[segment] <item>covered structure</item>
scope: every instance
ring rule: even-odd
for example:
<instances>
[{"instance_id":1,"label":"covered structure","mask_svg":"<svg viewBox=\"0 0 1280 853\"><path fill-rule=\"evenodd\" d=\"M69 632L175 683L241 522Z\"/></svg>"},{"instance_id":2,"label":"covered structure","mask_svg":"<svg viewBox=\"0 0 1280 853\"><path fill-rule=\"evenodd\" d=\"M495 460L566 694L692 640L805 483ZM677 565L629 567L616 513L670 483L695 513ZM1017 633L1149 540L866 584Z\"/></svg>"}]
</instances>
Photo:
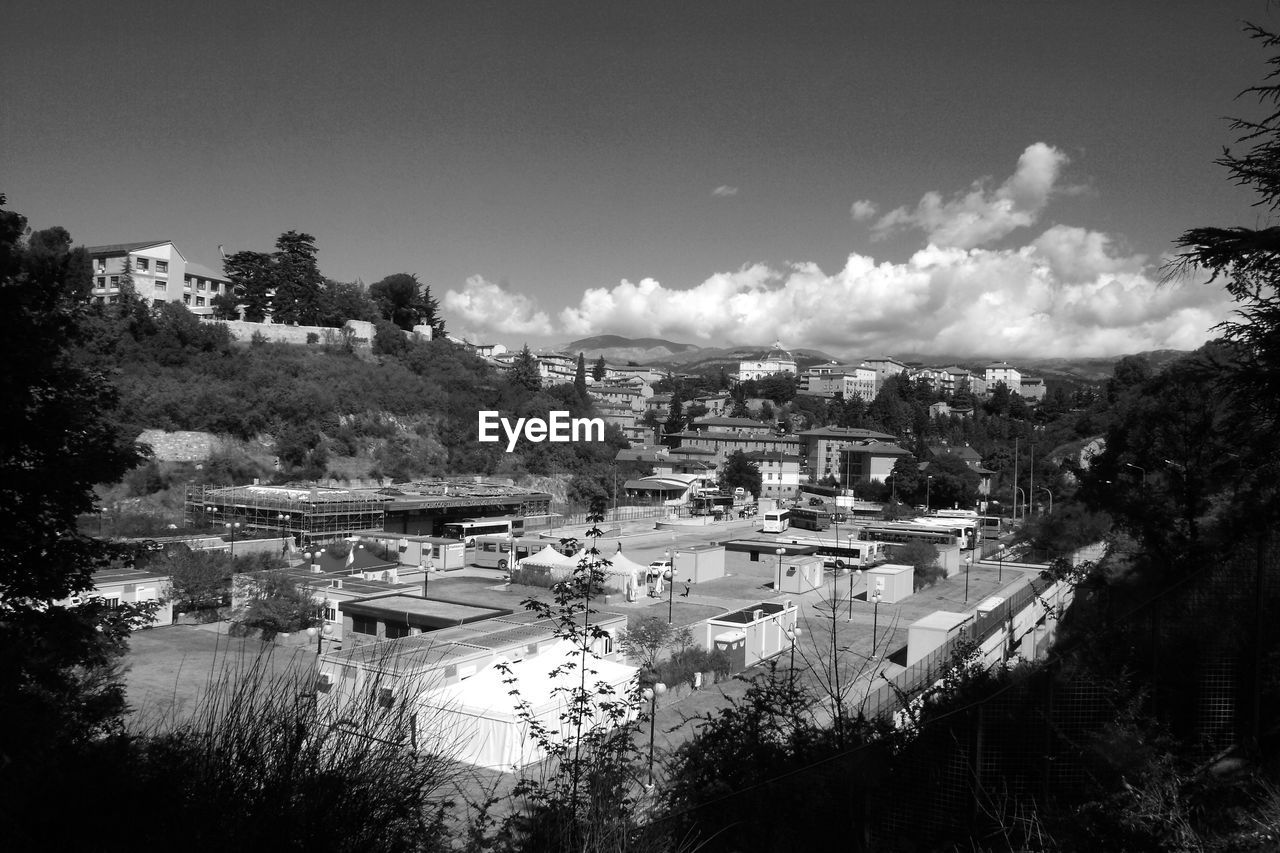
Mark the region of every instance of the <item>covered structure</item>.
<instances>
[{"instance_id":1,"label":"covered structure","mask_svg":"<svg viewBox=\"0 0 1280 853\"><path fill-rule=\"evenodd\" d=\"M546 757L544 747L530 730L534 725L546 732L549 740L560 740L573 735L571 723L565 718L572 692L579 687L584 657L580 646L563 639L553 647L535 657L514 661L504 659L495 661L466 680L421 695L417 700L421 715L432 720L434 728L445 733L455 748L453 759L495 771L513 772ZM634 717L636 706L634 691L639 668L589 654L585 657L587 689L595 698L583 727L610 729ZM621 714L603 706L627 699Z\"/></svg>"}]
</instances>

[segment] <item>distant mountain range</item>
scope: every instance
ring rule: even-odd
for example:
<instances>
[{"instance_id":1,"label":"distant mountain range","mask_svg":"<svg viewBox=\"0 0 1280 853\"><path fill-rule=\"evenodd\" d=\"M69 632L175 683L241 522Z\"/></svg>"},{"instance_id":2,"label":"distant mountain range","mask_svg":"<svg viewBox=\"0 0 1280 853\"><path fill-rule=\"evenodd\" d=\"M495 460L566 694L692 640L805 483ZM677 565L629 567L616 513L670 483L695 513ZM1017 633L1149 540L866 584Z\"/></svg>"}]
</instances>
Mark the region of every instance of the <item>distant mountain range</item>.
<instances>
[{"instance_id":1,"label":"distant mountain range","mask_svg":"<svg viewBox=\"0 0 1280 853\"><path fill-rule=\"evenodd\" d=\"M740 346L728 348L702 347L655 338L632 339L616 335L601 335L569 342L561 350L570 353L583 352L589 360L603 356L609 363L622 364L629 362L688 373L710 373L723 368L735 371L738 361L759 358L771 350L772 346ZM1087 383L1098 383L1111 377L1116 363L1125 356L1110 357L1040 358L1016 358L1007 359L1025 373L1049 379L1063 379ZM947 355L928 355L908 353L893 356L904 363L940 366L956 365L976 370L993 361L1003 360L998 356L985 359ZM815 364L841 360L823 351L810 349L790 350L802 370ZM1189 352L1179 350L1156 350L1136 354L1147 357L1156 371Z\"/></svg>"}]
</instances>

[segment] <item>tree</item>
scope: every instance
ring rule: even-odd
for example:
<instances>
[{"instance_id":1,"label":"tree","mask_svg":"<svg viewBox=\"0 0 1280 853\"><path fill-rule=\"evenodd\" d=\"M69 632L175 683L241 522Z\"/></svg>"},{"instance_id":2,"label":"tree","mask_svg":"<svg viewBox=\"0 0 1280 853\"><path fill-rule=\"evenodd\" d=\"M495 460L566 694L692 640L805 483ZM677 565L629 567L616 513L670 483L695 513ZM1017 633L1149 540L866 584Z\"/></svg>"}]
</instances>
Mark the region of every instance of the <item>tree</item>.
<instances>
[{"instance_id":1,"label":"tree","mask_svg":"<svg viewBox=\"0 0 1280 853\"><path fill-rule=\"evenodd\" d=\"M321 316L324 279L317 266L315 239L312 235L290 230L281 235L276 242L276 252L273 257L275 290L272 299L272 317L275 322L305 325L318 325Z\"/></svg>"},{"instance_id":2,"label":"tree","mask_svg":"<svg viewBox=\"0 0 1280 853\"><path fill-rule=\"evenodd\" d=\"M437 302L430 297L429 289L420 283L416 275L408 273L398 273L386 277L370 286L369 295L378 307L383 317L393 322L402 329L408 331L419 325L430 325L433 329L433 336L438 337L443 334L443 325L437 317Z\"/></svg>"},{"instance_id":3,"label":"tree","mask_svg":"<svg viewBox=\"0 0 1280 853\"><path fill-rule=\"evenodd\" d=\"M341 327L349 320L372 322L382 316L380 310L359 282L342 282L326 279L323 288L321 302L320 325L332 327Z\"/></svg>"},{"instance_id":4,"label":"tree","mask_svg":"<svg viewBox=\"0 0 1280 853\"><path fill-rule=\"evenodd\" d=\"M642 619L632 628L627 629L620 633L619 642L622 649L628 656L639 661L643 669L654 670L662 653L671 644L675 635L674 627L665 620L650 616Z\"/></svg>"},{"instance_id":5,"label":"tree","mask_svg":"<svg viewBox=\"0 0 1280 853\"><path fill-rule=\"evenodd\" d=\"M193 551L183 545L171 545L166 548L165 556L153 565L170 576L171 582L170 593L175 612L184 612L216 609L230 603L230 584L233 572L232 561L219 552L205 551Z\"/></svg>"},{"instance_id":6,"label":"tree","mask_svg":"<svg viewBox=\"0 0 1280 853\"><path fill-rule=\"evenodd\" d=\"M914 570L914 589L919 589L931 585L945 576L945 570L938 566L939 551L935 545L921 541L912 541L895 547L893 558L903 564L912 566Z\"/></svg>"},{"instance_id":7,"label":"tree","mask_svg":"<svg viewBox=\"0 0 1280 853\"><path fill-rule=\"evenodd\" d=\"M972 507L977 498L977 492L980 482L980 477L977 472L967 466L964 460L952 454L943 454L931 461L926 473L933 478L927 490L931 506L950 507ZM921 490L917 486L917 497Z\"/></svg>"},{"instance_id":8,"label":"tree","mask_svg":"<svg viewBox=\"0 0 1280 853\"><path fill-rule=\"evenodd\" d=\"M268 571L252 581L249 599L238 620L244 627L261 630L265 639L280 633L290 633L318 625L323 617L310 592L300 585L292 576L280 571Z\"/></svg>"},{"instance_id":9,"label":"tree","mask_svg":"<svg viewBox=\"0 0 1280 853\"><path fill-rule=\"evenodd\" d=\"M663 444L672 447L678 446L680 440L676 436L684 430L685 420L683 409L683 402L680 391L676 388L672 390L671 399L669 406L669 413L663 427Z\"/></svg>"},{"instance_id":10,"label":"tree","mask_svg":"<svg viewBox=\"0 0 1280 853\"><path fill-rule=\"evenodd\" d=\"M574 386L579 398L585 402L588 398L586 379L585 359L584 354L580 352L578 358L575 375Z\"/></svg>"},{"instance_id":11,"label":"tree","mask_svg":"<svg viewBox=\"0 0 1280 853\"><path fill-rule=\"evenodd\" d=\"M741 487L751 494L754 499L758 499L762 488L762 477L758 466L747 458L742 451L738 450L728 457L721 469L718 480L719 487L722 491L733 492L736 488Z\"/></svg>"},{"instance_id":12,"label":"tree","mask_svg":"<svg viewBox=\"0 0 1280 853\"><path fill-rule=\"evenodd\" d=\"M105 375L77 361L72 348L84 339L92 275L88 256L61 227L28 233L24 217L6 209L0 194L0 307L7 319L0 352L5 368L0 374L0 389L9 408L0 450L0 508L6 521L0 531L0 660L0 704L8 721L0 733L0 752L6 765L0 796L6 797L13 783L36 771L51 750L86 742L119 725L125 696L114 664L127 647L128 630L149 614L133 605L114 612L103 603L56 607L57 602L93 589L92 571L107 566L120 551L80 533L77 518L96 509L95 483L115 483L144 458L141 452L114 424L117 394Z\"/></svg>"},{"instance_id":13,"label":"tree","mask_svg":"<svg viewBox=\"0 0 1280 853\"><path fill-rule=\"evenodd\" d=\"M537 361L526 343L522 350L513 361L508 376L508 383L512 386L530 393L538 391L542 386L540 369Z\"/></svg>"},{"instance_id":14,"label":"tree","mask_svg":"<svg viewBox=\"0 0 1280 853\"><path fill-rule=\"evenodd\" d=\"M891 494L896 495L898 500L906 502L914 502L921 486L921 476L917 459L914 455L908 454L898 458L895 463L891 475Z\"/></svg>"},{"instance_id":15,"label":"tree","mask_svg":"<svg viewBox=\"0 0 1280 853\"><path fill-rule=\"evenodd\" d=\"M607 366L603 355L600 355L593 366L592 373L593 379L598 382L605 380L607 373Z\"/></svg>"},{"instance_id":16,"label":"tree","mask_svg":"<svg viewBox=\"0 0 1280 853\"><path fill-rule=\"evenodd\" d=\"M794 398L797 386L797 381L795 376L789 372L778 374L772 374L763 378L758 382L759 394L777 404L783 404Z\"/></svg>"},{"instance_id":17,"label":"tree","mask_svg":"<svg viewBox=\"0 0 1280 853\"><path fill-rule=\"evenodd\" d=\"M234 296L231 301L243 307L244 319L250 322L262 322L272 308L271 293L275 285L275 265L272 256L266 253L249 251L240 251L223 259L223 271L231 283L231 289Z\"/></svg>"}]
</instances>

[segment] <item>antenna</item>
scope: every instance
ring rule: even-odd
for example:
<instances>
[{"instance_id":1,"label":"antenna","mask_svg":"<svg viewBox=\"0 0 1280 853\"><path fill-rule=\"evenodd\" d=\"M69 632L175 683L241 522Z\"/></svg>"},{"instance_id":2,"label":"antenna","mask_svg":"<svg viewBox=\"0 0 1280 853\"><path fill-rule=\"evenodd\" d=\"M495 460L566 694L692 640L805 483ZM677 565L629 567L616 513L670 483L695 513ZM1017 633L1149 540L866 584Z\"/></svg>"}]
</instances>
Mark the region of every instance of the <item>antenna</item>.
<instances>
[{"instance_id":1,"label":"antenna","mask_svg":"<svg viewBox=\"0 0 1280 853\"><path fill-rule=\"evenodd\" d=\"M218 244L218 250L220 254L221 258L225 260L227 256L227 254L224 249L223 244Z\"/></svg>"}]
</instances>

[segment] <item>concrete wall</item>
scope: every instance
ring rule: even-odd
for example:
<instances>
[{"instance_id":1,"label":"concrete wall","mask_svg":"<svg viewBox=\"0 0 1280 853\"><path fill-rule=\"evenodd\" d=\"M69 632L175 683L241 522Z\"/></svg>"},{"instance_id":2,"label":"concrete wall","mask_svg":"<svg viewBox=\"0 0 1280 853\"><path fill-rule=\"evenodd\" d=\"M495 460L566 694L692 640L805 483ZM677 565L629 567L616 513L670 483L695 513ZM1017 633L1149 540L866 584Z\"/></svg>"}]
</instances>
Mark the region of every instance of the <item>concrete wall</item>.
<instances>
[{"instance_id":1,"label":"concrete wall","mask_svg":"<svg viewBox=\"0 0 1280 853\"><path fill-rule=\"evenodd\" d=\"M156 460L167 462L204 462L215 452L222 448L223 442L219 437L211 433L194 431L182 431L168 432L156 429L147 429L137 437L136 442L150 446Z\"/></svg>"}]
</instances>

